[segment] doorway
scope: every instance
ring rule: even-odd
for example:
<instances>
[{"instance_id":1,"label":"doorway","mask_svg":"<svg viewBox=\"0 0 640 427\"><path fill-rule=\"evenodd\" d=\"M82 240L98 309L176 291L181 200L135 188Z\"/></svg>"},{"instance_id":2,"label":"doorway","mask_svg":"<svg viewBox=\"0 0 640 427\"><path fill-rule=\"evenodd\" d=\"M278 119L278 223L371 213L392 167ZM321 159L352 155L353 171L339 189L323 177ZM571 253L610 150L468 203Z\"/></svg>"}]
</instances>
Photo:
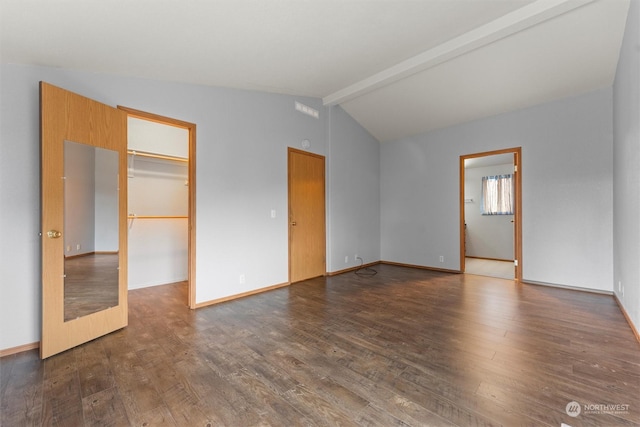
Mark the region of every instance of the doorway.
<instances>
[{"instance_id":1,"label":"doorway","mask_svg":"<svg viewBox=\"0 0 640 427\"><path fill-rule=\"evenodd\" d=\"M288 153L288 182L289 204L289 282L293 283L326 274L325 178L325 160L324 156L289 148Z\"/></svg>"},{"instance_id":2,"label":"doorway","mask_svg":"<svg viewBox=\"0 0 640 427\"><path fill-rule=\"evenodd\" d=\"M461 250L460 257L461 271L465 273L483 275L521 281L522 277L521 210L521 147L509 149L471 154L460 157L460 222ZM491 207L495 203L497 207Z\"/></svg>"},{"instance_id":3,"label":"doorway","mask_svg":"<svg viewBox=\"0 0 640 427\"><path fill-rule=\"evenodd\" d=\"M188 133L188 286L188 305L195 309L195 161L195 125L185 122L127 108L116 108L41 81L40 85L41 141L42 331L40 346L40 357L45 358L127 326L128 322L128 221L127 203L128 177L127 129L129 117L135 117L186 129Z\"/></svg>"},{"instance_id":4,"label":"doorway","mask_svg":"<svg viewBox=\"0 0 640 427\"><path fill-rule=\"evenodd\" d=\"M128 218L129 240L129 277L130 289L186 281L189 307L195 309L195 124L119 106L127 113L129 125L128 160L129 204Z\"/></svg>"}]
</instances>

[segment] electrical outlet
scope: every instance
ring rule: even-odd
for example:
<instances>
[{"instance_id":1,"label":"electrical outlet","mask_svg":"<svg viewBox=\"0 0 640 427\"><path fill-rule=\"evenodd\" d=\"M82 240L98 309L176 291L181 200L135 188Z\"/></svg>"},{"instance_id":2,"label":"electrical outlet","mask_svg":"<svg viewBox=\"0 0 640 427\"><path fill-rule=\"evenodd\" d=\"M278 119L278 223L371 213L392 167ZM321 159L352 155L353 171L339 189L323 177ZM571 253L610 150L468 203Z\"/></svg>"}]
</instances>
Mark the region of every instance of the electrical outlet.
<instances>
[{"instance_id":1,"label":"electrical outlet","mask_svg":"<svg viewBox=\"0 0 640 427\"><path fill-rule=\"evenodd\" d=\"M80 250L81 248L81 244L77 244L76 246L76 250Z\"/></svg>"},{"instance_id":2,"label":"electrical outlet","mask_svg":"<svg viewBox=\"0 0 640 427\"><path fill-rule=\"evenodd\" d=\"M444 262L444 256L440 255L442 256L439 256L439 262L442 263Z\"/></svg>"},{"instance_id":3,"label":"electrical outlet","mask_svg":"<svg viewBox=\"0 0 640 427\"><path fill-rule=\"evenodd\" d=\"M348 256L345 256L345 258L344 262L347 263L348 263Z\"/></svg>"},{"instance_id":4,"label":"electrical outlet","mask_svg":"<svg viewBox=\"0 0 640 427\"><path fill-rule=\"evenodd\" d=\"M245 274L240 274L239 277L239 282L240 284L244 284L245 282Z\"/></svg>"},{"instance_id":5,"label":"electrical outlet","mask_svg":"<svg viewBox=\"0 0 640 427\"><path fill-rule=\"evenodd\" d=\"M69 252L71 251L71 247L69 244L66 248L66 251Z\"/></svg>"}]
</instances>

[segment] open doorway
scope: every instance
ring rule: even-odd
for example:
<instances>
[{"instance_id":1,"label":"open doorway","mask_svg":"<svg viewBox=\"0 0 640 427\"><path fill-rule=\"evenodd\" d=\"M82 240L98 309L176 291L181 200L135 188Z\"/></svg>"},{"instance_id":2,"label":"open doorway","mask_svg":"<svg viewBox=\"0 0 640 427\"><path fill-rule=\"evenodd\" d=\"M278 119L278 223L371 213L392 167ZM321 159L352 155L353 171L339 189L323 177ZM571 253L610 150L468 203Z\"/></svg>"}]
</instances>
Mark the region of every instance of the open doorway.
<instances>
[{"instance_id":1,"label":"open doorway","mask_svg":"<svg viewBox=\"0 0 640 427\"><path fill-rule=\"evenodd\" d=\"M520 168L521 148L510 149L466 155L460 157L460 200L461 212L460 216L461 238L461 270L466 273L516 280L521 280L521 193Z\"/></svg>"},{"instance_id":2,"label":"open doorway","mask_svg":"<svg viewBox=\"0 0 640 427\"><path fill-rule=\"evenodd\" d=\"M186 302L191 308L195 308L195 285L194 281L195 265L195 161L195 125L190 123L126 108L119 107L128 113L128 222L129 244L129 289L182 282L186 282L188 298Z\"/></svg>"}]
</instances>

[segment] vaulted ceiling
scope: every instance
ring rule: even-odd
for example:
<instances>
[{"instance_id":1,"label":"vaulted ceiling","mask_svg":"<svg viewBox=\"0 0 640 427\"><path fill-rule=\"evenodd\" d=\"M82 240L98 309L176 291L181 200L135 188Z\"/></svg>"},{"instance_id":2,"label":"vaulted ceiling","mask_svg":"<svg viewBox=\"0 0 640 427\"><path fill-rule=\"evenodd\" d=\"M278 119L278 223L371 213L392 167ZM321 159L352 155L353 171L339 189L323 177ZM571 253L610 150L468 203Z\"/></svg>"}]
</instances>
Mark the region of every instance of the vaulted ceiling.
<instances>
[{"instance_id":1,"label":"vaulted ceiling","mask_svg":"<svg viewBox=\"0 0 640 427\"><path fill-rule=\"evenodd\" d=\"M41 65L197 84L238 88L321 98L325 105L340 105L381 142L388 141L610 86L613 82L630 0L195 0L0 0L0 52L2 62Z\"/></svg>"}]
</instances>

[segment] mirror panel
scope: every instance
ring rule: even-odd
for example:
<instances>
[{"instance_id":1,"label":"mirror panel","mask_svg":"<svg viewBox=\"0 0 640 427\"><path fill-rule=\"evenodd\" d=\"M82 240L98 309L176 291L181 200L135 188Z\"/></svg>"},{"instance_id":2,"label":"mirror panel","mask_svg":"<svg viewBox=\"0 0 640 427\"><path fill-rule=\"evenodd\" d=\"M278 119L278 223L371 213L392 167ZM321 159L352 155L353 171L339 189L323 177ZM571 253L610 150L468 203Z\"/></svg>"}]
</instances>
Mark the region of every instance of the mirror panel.
<instances>
[{"instance_id":1,"label":"mirror panel","mask_svg":"<svg viewBox=\"0 0 640 427\"><path fill-rule=\"evenodd\" d=\"M118 152L71 141L64 141L64 265L64 322L117 306L119 302L119 240L118 201L119 197L118 174Z\"/></svg>"}]
</instances>

